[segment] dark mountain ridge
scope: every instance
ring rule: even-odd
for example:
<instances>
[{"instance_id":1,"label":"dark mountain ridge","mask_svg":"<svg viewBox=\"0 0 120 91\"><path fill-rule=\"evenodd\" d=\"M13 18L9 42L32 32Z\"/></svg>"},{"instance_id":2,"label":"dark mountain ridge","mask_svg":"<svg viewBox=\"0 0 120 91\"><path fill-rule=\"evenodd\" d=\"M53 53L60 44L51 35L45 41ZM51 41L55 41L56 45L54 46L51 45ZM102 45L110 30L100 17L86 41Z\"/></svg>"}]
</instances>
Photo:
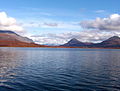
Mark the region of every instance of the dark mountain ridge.
<instances>
[{"instance_id":1,"label":"dark mountain ridge","mask_svg":"<svg viewBox=\"0 0 120 91\"><path fill-rule=\"evenodd\" d=\"M82 42L74 38L69 41L66 43L60 46L71 47L84 47L95 48L93 47L97 48L95 47L101 48L99 47L107 48L111 48L116 47L116 48L120 47L120 37L116 36L112 36L114 37L110 37L110 38L99 43L90 43Z\"/></svg>"},{"instance_id":2,"label":"dark mountain ridge","mask_svg":"<svg viewBox=\"0 0 120 91\"><path fill-rule=\"evenodd\" d=\"M120 37L116 36L115 36L108 38L108 39L103 41L100 43L94 44L93 47L95 46L96 47L106 47L104 48L109 47L120 47Z\"/></svg>"},{"instance_id":3,"label":"dark mountain ridge","mask_svg":"<svg viewBox=\"0 0 120 91\"><path fill-rule=\"evenodd\" d=\"M0 30L0 33L10 33L8 34L12 33L10 34L15 34L18 35L14 32L9 30Z\"/></svg>"},{"instance_id":4,"label":"dark mountain ridge","mask_svg":"<svg viewBox=\"0 0 120 91\"><path fill-rule=\"evenodd\" d=\"M69 42L61 46L64 46L69 47L67 46L74 47L82 47L82 46L86 47L94 43L82 42L80 41L75 38L71 39L70 41L67 41Z\"/></svg>"}]
</instances>

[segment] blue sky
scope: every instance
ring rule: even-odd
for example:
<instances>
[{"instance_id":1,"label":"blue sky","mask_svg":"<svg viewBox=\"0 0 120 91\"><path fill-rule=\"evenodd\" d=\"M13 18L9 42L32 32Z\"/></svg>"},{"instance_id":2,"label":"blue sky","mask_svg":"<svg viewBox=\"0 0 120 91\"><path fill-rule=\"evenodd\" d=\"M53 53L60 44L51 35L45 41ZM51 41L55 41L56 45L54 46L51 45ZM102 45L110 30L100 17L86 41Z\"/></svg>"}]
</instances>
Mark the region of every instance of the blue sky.
<instances>
[{"instance_id":1,"label":"blue sky","mask_svg":"<svg viewBox=\"0 0 120 91\"><path fill-rule=\"evenodd\" d=\"M4 12L6 13L8 17L14 17L12 18L16 19L17 23L21 24L21 27L28 32L27 37L29 34L29 37L38 42L43 44L44 40L47 41L51 41L54 37L53 38L49 35L51 34L56 35L56 38L57 39L59 35L61 35L67 33L75 33L72 35L78 34L83 31L87 31L92 29L88 29L88 27L84 29L80 24L80 22L87 20L87 21L94 20L98 17L102 19L104 18L111 17L109 16L113 14L117 14L119 15L120 10L119 3L120 5L120 0L0 0L0 12ZM59 42L61 43L65 42L71 38L72 38L75 36L64 39L66 40L59 40L63 41L64 42ZM33 39L33 36L37 36L39 35L41 37L34 37ZM37 38L42 40L42 42L37 40ZM55 41L60 41L58 40L60 39L54 41L57 42ZM54 43L54 42L51 42L51 44ZM111 33L111 32L112 31L108 32ZM103 39L105 38L100 38Z\"/></svg>"}]
</instances>

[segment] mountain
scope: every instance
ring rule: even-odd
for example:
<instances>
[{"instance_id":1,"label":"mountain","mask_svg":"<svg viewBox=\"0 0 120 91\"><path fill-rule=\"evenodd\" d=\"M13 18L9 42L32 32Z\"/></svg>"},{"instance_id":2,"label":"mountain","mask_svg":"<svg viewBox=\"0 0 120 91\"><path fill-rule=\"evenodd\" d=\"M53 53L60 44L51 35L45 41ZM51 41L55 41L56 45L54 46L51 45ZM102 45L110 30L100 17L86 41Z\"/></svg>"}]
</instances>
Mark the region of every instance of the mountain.
<instances>
[{"instance_id":1,"label":"mountain","mask_svg":"<svg viewBox=\"0 0 120 91\"><path fill-rule=\"evenodd\" d=\"M100 43L98 43L92 46L99 47L120 47L120 37L116 36L112 36L114 37L111 37L108 39Z\"/></svg>"},{"instance_id":2,"label":"mountain","mask_svg":"<svg viewBox=\"0 0 120 91\"><path fill-rule=\"evenodd\" d=\"M69 41L66 43L60 46L67 47L82 47L95 48L120 48L120 37L116 36L112 36L114 37L110 37L110 38L106 40L101 42L102 43L90 43L82 42L74 38Z\"/></svg>"},{"instance_id":3,"label":"mountain","mask_svg":"<svg viewBox=\"0 0 120 91\"><path fill-rule=\"evenodd\" d=\"M12 31L4 30L0 30L0 40L9 40L14 41L12 40L17 40L28 43L32 43L34 42L30 39L26 37L23 37L19 35Z\"/></svg>"},{"instance_id":4,"label":"mountain","mask_svg":"<svg viewBox=\"0 0 120 91\"><path fill-rule=\"evenodd\" d=\"M94 43L92 43L82 42L74 38L72 39L66 43L60 46L71 47L86 47L92 44Z\"/></svg>"},{"instance_id":5,"label":"mountain","mask_svg":"<svg viewBox=\"0 0 120 91\"><path fill-rule=\"evenodd\" d=\"M42 45L36 44L33 42L34 41L26 37L23 37L12 31L6 30L0 30L0 47L46 47L57 48L61 47L59 48L64 47L76 47L91 48L120 48L120 37L116 36L110 37L110 38L99 43L92 43L82 42L74 38L69 41L66 43L60 46L52 46Z\"/></svg>"},{"instance_id":6,"label":"mountain","mask_svg":"<svg viewBox=\"0 0 120 91\"><path fill-rule=\"evenodd\" d=\"M19 35L12 31L4 30L0 30L0 46L3 47L39 47L43 45L41 45L35 44L32 40L26 37L23 37Z\"/></svg>"}]
</instances>

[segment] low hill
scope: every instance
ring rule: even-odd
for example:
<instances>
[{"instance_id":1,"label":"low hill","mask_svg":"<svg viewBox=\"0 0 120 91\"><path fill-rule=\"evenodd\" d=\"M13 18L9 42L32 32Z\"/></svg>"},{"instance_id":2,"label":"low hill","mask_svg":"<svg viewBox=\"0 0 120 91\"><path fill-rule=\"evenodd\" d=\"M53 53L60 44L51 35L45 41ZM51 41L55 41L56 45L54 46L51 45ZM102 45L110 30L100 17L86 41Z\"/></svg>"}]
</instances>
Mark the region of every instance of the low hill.
<instances>
[{"instance_id":1,"label":"low hill","mask_svg":"<svg viewBox=\"0 0 120 91\"><path fill-rule=\"evenodd\" d=\"M4 30L0 30L0 47L44 47L44 45L40 45L36 44L30 39L26 37L23 37L19 35L12 31Z\"/></svg>"}]
</instances>

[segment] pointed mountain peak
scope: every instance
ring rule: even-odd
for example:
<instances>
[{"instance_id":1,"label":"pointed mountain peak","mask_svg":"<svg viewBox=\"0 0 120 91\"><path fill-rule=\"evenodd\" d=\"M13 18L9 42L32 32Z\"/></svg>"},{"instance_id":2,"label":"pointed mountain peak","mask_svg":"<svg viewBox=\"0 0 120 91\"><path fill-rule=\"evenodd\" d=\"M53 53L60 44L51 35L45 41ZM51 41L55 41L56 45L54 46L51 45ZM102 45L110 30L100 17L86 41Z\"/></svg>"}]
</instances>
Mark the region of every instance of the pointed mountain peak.
<instances>
[{"instance_id":1,"label":"pointed mountain peak","mask_svg":"<svg viewBox=\"0 0 120 91\"><path fill-rule=\"evenodd\" d=\"M78 40L76 38L72 38L71 40Z\"/></svg>"},{"instance_id":2,"label":"pointed mountain peak","mask_svg":"<svg viewBox=\"0 0 120 91\"><path fill-rule=\"evenodd\" d=\"M120 39L120 37L116 36L112 36L114 37L110 37L109 40Z\"/></svg>"},{"instance_id":3,"label":"pointed mountain peak","mask_svg":"<svg viewBox=\"0 0 120 91\"><path fill-rule=\"evenodd\" d=\"M65 44L61 46L63 46L76 47L81 47L86 46L86 43L80 41L75 38L72 39Z\"/></svg>"},{"instance_id":4,"label":"pointed mountain peak","mask_svg":"<svg viewBox=\"0 0 120 91\"><path fill-rule=\"evenodd\" d=\"M68 42L81 42L75 38L73 38Z\"/></svg>"}]
</instances>

